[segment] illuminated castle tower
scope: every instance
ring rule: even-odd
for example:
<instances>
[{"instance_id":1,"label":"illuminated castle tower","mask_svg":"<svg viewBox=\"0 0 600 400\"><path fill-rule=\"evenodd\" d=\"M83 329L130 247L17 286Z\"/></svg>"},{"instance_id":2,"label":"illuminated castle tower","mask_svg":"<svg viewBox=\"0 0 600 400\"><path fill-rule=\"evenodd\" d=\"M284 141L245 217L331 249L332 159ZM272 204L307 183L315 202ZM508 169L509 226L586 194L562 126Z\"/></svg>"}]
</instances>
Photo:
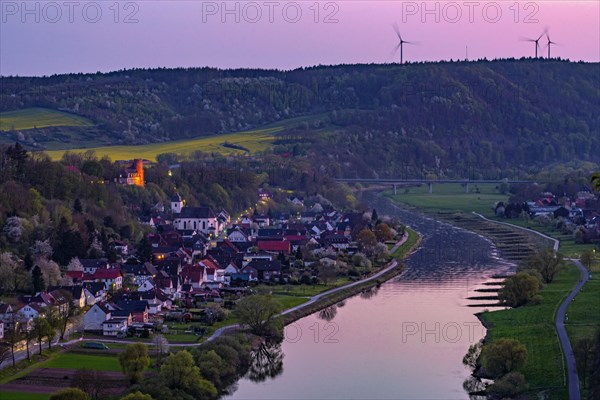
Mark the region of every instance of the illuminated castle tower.
<instances>
[{"instance_id":1,"label":"illuminated castle tower","mask_svg":"<svg viewBox=\"0 0 600 400\"><path fill-rule=\"evenodd\" d=\"M134 185L140 186L143 187L144 185L144 175L143 160L139 159L135 159L134 161L134 165L136 173L134 177Z\"/></svg>"},{"instance_id":2,"label":"illuminated castle tower","mask_svg":"<svg viewBox=\"0 0 600 400\"><path fill-rule=\"evenodd\" d=\"M122 184L129 185L134 185L142 187L144 186L144 176L143 159L135 159L129 168L127 168L119 172L119 177L118 175L117 181Z\"/></svg>"}]
</instances>

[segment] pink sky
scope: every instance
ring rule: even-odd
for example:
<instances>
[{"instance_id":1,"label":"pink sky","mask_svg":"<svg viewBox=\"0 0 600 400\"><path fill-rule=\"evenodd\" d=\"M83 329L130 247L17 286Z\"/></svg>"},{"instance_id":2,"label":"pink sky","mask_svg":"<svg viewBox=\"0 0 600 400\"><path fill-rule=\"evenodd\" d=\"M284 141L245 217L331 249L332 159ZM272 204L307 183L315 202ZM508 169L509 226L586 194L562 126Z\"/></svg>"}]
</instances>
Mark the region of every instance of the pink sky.
<instances>
[{"instance_id":1,"label":"pink sky","mask_svg":"<svg viewBox=\"0 0 600 400\"><path fill-rule=\"evenodd\" d=\"M95 72L137 67L192 67L196 66L281 68L285 69L321 64L388 62L398 60L389 56L397 40L391 24L397 22L405 39L421 42L419 46L405 46L405 60L430 61L464 58L466 45L470 59L533 56L534 44L520 41L518 37L536 37L548 27L552 40L560 44L552 48L552 56L596 62L600 61L600 1L541 1L536 2L490 1L423 2L419 1L341 1L331 2L297 1L258 1L254 2L218 1L154 1L120 2L118 14L112 1L75 1L75 6L65 6L64 2L28 1L26 11L21 1L0 0L0 74L5 75L39 75L68 72ZM541 53L546 54L544 37Z\"/></svg>"}]
</instances>

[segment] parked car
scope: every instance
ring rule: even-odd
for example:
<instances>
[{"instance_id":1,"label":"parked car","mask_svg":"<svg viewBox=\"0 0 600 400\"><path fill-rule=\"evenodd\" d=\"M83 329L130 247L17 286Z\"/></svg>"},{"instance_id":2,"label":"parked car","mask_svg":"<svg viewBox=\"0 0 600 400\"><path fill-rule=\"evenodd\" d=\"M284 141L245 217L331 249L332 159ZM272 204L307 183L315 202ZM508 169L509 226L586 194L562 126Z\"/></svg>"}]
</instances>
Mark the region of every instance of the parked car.
<instances>
[{"instance_id":1,"label":"parked car","mask_svg":"<svg viewBox=\"0 0 600 400\"><path fill-rule=\"evenodd\" d=\"M108 349L108 347L106 344L98 342L85 342L82 347L85 348L93 349L104 350Z\"/></svg>"}]
</instances>

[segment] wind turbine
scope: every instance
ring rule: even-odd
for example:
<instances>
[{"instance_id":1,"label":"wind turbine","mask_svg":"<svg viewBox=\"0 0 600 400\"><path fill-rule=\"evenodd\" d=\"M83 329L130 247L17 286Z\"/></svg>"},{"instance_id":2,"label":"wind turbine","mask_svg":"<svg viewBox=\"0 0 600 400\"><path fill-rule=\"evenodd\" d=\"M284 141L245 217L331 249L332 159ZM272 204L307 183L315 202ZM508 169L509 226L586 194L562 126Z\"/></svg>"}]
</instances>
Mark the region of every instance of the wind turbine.
<instances>
[{"instance_id":1,"label":"wind turbine","mask_svg":"<svg viewBox=\"0 0 600 400\"><path fill-rule=\"evenodd\" d=\"M551 57L551 45L554 44L558 44L558 43L551 41L550 37L548 32L546 32L547 41L548 55L548 59L552 58Z\"/></svg>"},{"instance_id":2,"label":"wind turbine","mask_svg":"<svg viewBox=\"0 0 600 400\"><path fill-rule=\"evenodd\" d=\"M538 49L540 48L539 44L539 40L543 37L546 32L543 32L537 39L525 38L521 38L522 41L534 42L535 44L535 58L538 58Z\"/></svg>"},{"instance_id":3,"label":"wind turbine","mask_svg":"<svg viewBox=\"0 0 600 400\"><path fill-rule=\"evenodd\" d=\"M400 64L403 64L403 45L406 44L416 45L419 43L415 42L404 41L401 35L397 24L395 22L393 26L393 27L398 37L399 41L398 45L393 49L392 54L395 54L399 47L400 51Z\"/></svg>"}]
</instances>

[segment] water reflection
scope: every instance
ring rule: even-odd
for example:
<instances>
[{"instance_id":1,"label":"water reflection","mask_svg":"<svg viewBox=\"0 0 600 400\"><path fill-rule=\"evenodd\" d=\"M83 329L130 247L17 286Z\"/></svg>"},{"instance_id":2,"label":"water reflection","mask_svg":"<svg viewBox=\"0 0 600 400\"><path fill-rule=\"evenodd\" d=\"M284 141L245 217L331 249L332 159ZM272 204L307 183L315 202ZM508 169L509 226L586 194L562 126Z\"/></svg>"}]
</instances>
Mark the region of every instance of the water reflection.
<instances>
[{"instance_id":1,"label":"water reflection","mask_svg":"<svg viewBox=\"0 0 600 400\"><path fill-rule=\"evenodd\" d=\"M330 322L334 319L337 314L337 306L334 305L326 308L322 310L318 313L319 318L328 322Z\"/></svg>"},{"instance_id":2,"label":"water reflection","mask_svg":"<svg viewBox=\"0 0 600 400\"><path fill-rule=\"evenodd\" d=\"M253 352L251 364L246 377L251 381L256 383L263 382L269 378L275 378L283 372L283 361L284 355L281 347L281 343L270 343L266 342L261 344L257 350Z\"/></svg>"},{"instance_id":3,"label":"water reflection","mask_svg":"<svg viewBox=\"0 0 600 400\"><path fill-rule=\"evenodd\" d=\"M475 290L497 273L505 273L514 267L498 258L494 245L480 236L397 208L386 202L372 200L379 214L393 214L424 235L420 249L407 261L407 267L401 275L386 283L300 320L291 325L282 346L285 357L285 370L275 378L256 383L246 378L239 382L239 388L231 399L448 399L470 399L469 393L478 391L476 383L469 381L470 369L462 365L462 359L470 345L480 340L485 335L485 329L474 315L485 307L466 307L474 302L467 299L478 294Z\"/></svg>"}]
</instances>

